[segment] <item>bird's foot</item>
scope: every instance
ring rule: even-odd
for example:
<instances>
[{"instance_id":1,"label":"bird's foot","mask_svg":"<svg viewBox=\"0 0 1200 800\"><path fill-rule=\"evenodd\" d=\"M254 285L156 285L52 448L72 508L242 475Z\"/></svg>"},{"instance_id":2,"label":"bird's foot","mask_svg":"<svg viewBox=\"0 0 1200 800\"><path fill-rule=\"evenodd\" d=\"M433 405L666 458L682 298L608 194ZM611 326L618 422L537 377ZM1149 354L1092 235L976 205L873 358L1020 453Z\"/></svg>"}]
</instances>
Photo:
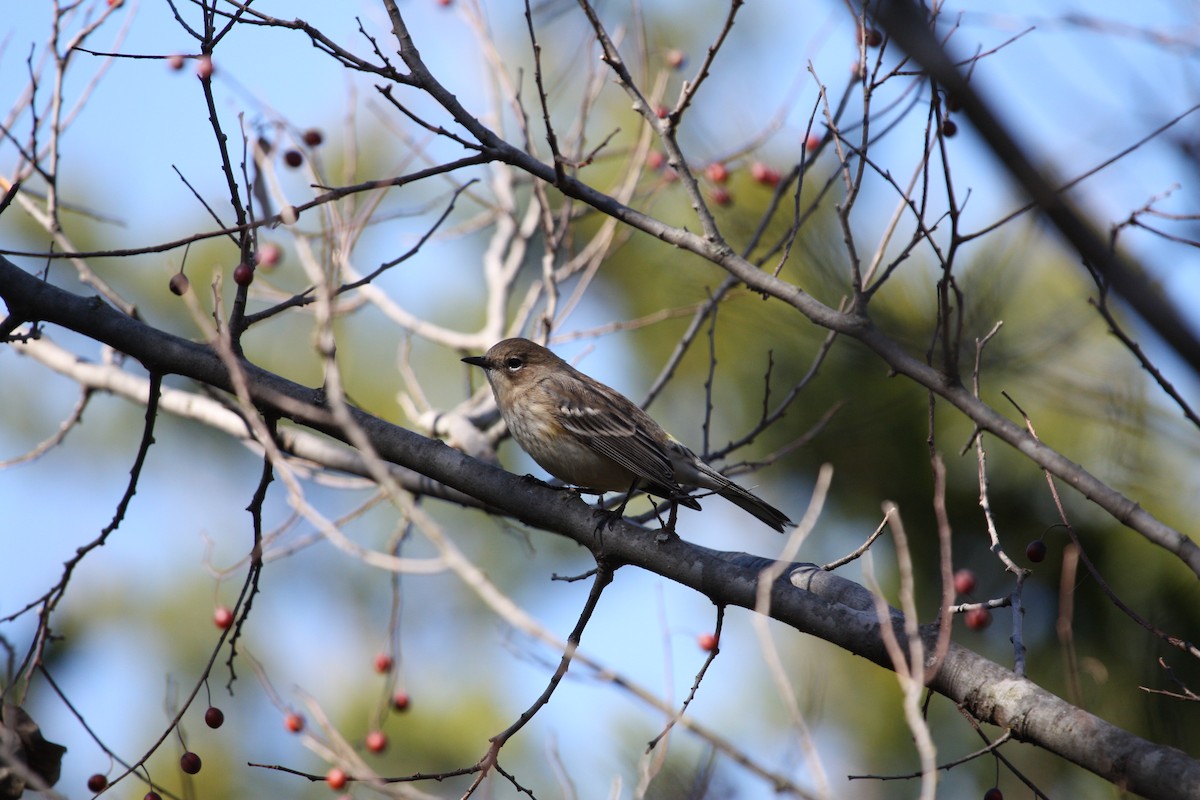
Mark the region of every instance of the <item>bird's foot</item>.
<instances>
[{"instance_id":1,"label":"bird's foot","mask_svg":"<svg viewBox=\"0 0 1200 800\"><path fill-rule=\"evenodd\" d=\"M623 516L623 508L610 510L602 507L593 509L593 515L599 518L596 526L595 531L598 535L605 529L612 529Z\"/></svg>"}]
</instances>

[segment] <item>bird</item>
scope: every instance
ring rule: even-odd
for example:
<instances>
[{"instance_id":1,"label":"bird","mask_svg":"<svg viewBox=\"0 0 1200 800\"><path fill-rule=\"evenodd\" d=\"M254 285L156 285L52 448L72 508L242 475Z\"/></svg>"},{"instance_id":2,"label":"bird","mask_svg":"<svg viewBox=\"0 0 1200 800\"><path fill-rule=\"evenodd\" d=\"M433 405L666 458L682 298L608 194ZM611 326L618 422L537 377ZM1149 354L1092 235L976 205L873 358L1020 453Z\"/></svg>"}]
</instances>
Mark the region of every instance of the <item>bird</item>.
<instances>
[{"instance_id":1,"label":"bird","mask_svg":"<svg viewBox=\"0 0 1200 800\"><path fill-rule=\"evenodd\" d=\"M694 510L701 507L689 491L700 488L719 494L780 533L793 524L785 514L714 469L666 431L639 406L614 389L582 373L548 349L526 338L508 338L493 345L484 355L461 358L463 362L483 369L507 428L519 445L544 469L567 484L596 493L641 490Z\"/></svg>"}]
</instances>

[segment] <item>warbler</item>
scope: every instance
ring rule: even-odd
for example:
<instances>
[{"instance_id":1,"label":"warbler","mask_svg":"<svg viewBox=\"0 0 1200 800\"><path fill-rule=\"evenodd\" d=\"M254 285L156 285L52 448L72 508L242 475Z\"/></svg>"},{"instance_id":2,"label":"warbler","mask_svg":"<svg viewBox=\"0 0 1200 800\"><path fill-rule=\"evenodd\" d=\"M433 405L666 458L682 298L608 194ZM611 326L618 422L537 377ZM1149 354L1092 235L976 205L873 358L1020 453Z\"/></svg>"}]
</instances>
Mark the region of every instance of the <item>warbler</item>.
<instances>
[{"instance_id":1,"label":"warbler","mask_svg":"<svg viewBox=\"0 0 1200 800\"><path fill-rule=\"evenodd\" d=\"M642 490L696 510L701 506L688 492L696 488L712 490L779 532L792 523L786 515L704 463L696 454L669 434L640 407L615 390L587 376L544 347L524 338L510 338L493 345L485 355L462 358L463 362L483 368L501 414L515 440L541 467L568 484L597 492Z\"/></svg>"}]
</instances>

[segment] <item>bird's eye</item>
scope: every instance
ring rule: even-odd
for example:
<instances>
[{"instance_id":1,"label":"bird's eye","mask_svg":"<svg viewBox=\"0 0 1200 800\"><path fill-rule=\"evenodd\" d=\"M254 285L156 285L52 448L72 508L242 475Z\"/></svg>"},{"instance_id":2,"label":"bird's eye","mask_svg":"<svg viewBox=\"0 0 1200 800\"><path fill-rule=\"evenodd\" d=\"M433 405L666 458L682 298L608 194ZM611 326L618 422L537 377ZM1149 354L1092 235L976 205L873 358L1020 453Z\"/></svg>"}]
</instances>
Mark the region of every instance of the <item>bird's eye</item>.
<instances>
[{"instance_id":1,"label":"bird's eye","mask_svg":"<svg viewBox=\"0 0 1200 800\"><path fill-rule=\"evenodd\" d=\"M520 357L512 356L505 360L505 365L509 370L514 371L519 370L523 365L523 361Z\"/></svg>"}]
</instances>

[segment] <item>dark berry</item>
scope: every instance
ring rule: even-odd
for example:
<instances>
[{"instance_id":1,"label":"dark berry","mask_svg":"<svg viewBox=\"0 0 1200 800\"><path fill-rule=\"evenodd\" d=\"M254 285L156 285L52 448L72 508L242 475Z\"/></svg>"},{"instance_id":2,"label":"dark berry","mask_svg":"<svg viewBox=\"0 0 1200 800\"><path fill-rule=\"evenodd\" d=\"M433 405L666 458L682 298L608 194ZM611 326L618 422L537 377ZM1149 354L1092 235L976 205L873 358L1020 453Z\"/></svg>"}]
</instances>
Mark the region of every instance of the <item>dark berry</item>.
<instances>
[{"instance_id":1,"label":"dark berry","mask_svg":"<svg viewBox=\"0 0 1200 800\"><path fill-rule=\"evenodd\" d=\"M177 296L181 296L188 291L190 284L189 280L185 274L181 272L172 276L169 282L169 290Z\"/></svg>"},{"instance_id":2,"label":"dark berry","mask_svg":"<svg viewBox=\"0 0 1200 800\"><path fill-rule=\"evenodd\" d=\"M1035 563L1039 563L1043 561L1047 553L1047 548L1045 543L1041 538L1030 542L1027 546L1026 551L1026 556L1028 560Z\"/></svg>"},{"instance_id":3,"label":"dark berry","mask_svg":"<svg viewBox=\"0 0 1200 800\"><path fill-rule=\"evenodd\" d=\"M209 707L206 711L204 717L206 723L210 728L215 729L220 728L224 721L224 714L218 707Z\"/></svg>"},{"instance_id":4,"label":"dark berry","mask_svg":"<svg viewBox=\"0 0 1200 800\"><path fill-rule=\"evenodd\" d=\"M94 793L98 793L102 791L107 787L108 783L107 777L104 774L96 773L90 776L87 780L87 788Z\"/></svg>"},{"instance_id":5,"label":"dark berry","mask_svg":"<svg viewBox=\"0 0 1200 800\"><path fill-rule=\"evenodd\" d=\"M293 149L288 149L284 155L284 160L286 165L293 168L298 168L303 162L303 155L300 151Z\"/></svg>"},{"instance_id":6,"label":"dark berry","mask_svg":"<svg viewBox=\"0 0 1200 800\"><path fill-rule=\"evenodd\" d=\"M250 264L242 263L235 268L233 275L234 281L241 286L247 286L253 281L254 273L254 269Z\"/></svg>"},{"instance_id":7,"label":"dark berry","mask_svg":"<svg viewBox=\"0 0 1200 800\"><path fill-rule=\"evenodd\" d=\"M185 773L194 775L200 771L202 766L201 758L195 752L187 751L180 757L180 767Z\"/></svg>"}]
</instances>

